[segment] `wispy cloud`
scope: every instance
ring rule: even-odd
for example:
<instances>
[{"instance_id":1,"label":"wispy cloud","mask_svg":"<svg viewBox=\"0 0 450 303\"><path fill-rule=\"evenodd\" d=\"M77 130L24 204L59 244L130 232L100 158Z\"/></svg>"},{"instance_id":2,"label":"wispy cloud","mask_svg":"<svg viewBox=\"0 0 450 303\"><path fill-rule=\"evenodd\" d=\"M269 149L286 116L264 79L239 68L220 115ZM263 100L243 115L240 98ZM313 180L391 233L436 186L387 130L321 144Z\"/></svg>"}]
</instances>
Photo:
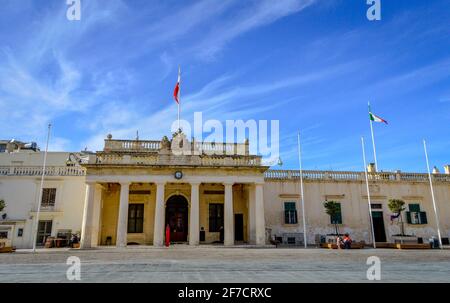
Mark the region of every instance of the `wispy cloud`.
<instances>
[{"instance_id":1,"label":"wispy cloud","mask_svg":"<svg viewBox=\"0 0 450 303\"><path fill-rule=\"evenodd\" d=\"M296 96L275 102L261 103L261 96L294 87L299 87L317 83L331 77L335 77L349 72L349 68L355 65L352 61L308 74L281 79L276 82L268 82L255 85L235 86L236 75L224 75L213 80L206 84L196 92L183 96L181 102L182 118L192 122L194 112L202 112L204 119L215 119L223 122L228 119L255 119L259 113L274 111L278 108L282 108L302 97ZM111 131L115 137L119 136L132 137L138 129L143 137L159 138L166 134L176 117L176 109L175 104L171 102L159 109L152 109L152 113L148 115L139 108L132 105L114 102L96 110L97 114L93 120L101 122L90 125L92 129L96 129L99 133L94 134L88 141L88 145L95 149L100 149L107 132Z\"/></svg>"},{"instance_id":2,"label":"wispy cloud","mask_svg":"<svg viewBox=\"0 0 450 303\"><path fill-rule=\"evenodd\" d=\"M316 2L316 0L281 0L277 1L265 0L259 1L250 1L251 4L243 9L233 17L212 28L211 32L193 49L199 53L199 57L210 59L214 57L228 42L250 31L274 22L282 18L299 12Z\"/></svg>"}]
</instances>

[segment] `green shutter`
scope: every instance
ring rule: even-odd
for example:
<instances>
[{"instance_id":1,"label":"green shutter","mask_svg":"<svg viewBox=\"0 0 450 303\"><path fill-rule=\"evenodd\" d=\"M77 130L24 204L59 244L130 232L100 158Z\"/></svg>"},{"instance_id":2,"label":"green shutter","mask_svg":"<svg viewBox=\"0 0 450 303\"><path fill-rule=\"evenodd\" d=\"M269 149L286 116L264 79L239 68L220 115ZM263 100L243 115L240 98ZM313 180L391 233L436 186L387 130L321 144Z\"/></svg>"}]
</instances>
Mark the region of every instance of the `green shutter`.
<instances>
[{"instance_id":1,"label":"green shutter","mask_svg":"<svg viewBox=\"0 0 450 303\"><path fill-rule=\"evenodd\" d=\"M411 218L411 212L407 211L406 213L407 223L410 224L412 223Z\"/></svg>"},{"instance_id":2,"label":"green shutter","mask_svg":"<svg viewBox=\"0 0 450 303\"><path fill-rule=\"evenodd\" d=\"M419 213L420 215L420 223L423 224L428 224L427 219L426 212L421 212Z\"/></svg>"},{"instance_id":3,"label":"green shutter","mask_svg":"<svg viewBox=\"0 0 450 303\"><path fill-rule=\"evenodd\" d=\"M380 211L372 211L372 218L383 218L383 213Z\"/></svg>"},{"instance_id":4,"label":"green shutter","mask_svg":"<svg viewBox=\"0 0 450 303\"><path fill-rule=\"evenodd\" d=\"M412 212L418 212L416 213L420 212L420 204L409 204L409 211Z\"/></svg>"}]
</instances>

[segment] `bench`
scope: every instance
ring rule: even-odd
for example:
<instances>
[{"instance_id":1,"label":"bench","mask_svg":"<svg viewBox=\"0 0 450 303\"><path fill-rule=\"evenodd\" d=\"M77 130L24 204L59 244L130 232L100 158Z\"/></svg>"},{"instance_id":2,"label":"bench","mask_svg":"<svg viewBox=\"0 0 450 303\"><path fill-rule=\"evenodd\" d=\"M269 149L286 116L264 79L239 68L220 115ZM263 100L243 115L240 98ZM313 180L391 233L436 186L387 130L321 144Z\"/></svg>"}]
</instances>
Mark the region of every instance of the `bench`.
<instances>
[{"instance_id":1,"label":"bench","mask_svg":"<svg viewBox=\"0 0 450 303\"><path fill-rule=\"evenodd\" d=\"M361 242L352 242L351 245L351 249L363 249L365 246L365 242L363 241ZM321 246L321 248L336 249L338 249L338 247L336 243L322 243Z\"/></svg>"},{"instance_id":2,"label":"bench","mask_svg":"<svg viewBox=\"0 0 450 303\"><path fill-rule=\"evenodd\" d=\"M5 243L1 243L0 241L0 253L10 253L15 251L15 247L10 246L6 246Z\"/></svg>"}]
</instances>

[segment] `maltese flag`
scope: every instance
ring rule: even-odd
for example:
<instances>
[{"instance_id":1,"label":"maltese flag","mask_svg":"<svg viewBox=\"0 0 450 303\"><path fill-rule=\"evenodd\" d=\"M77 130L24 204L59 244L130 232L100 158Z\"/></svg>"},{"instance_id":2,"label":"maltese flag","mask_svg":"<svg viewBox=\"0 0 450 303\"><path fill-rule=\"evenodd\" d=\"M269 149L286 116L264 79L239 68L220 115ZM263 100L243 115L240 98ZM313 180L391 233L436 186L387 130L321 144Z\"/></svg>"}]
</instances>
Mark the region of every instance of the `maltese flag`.
<instances>
[{"instance_id":1,"label":"maltese flag","mask_svg":"<svg viewBox=\"0 0 450 303\"><path fill-rule=\"evenodd\" d=\"M173 97L174 95L174 99L179 105L180 93L180 88L181 72L179 67L178 75L178 79L175 87L174 90Z\"/></svg>"}]
</instances>

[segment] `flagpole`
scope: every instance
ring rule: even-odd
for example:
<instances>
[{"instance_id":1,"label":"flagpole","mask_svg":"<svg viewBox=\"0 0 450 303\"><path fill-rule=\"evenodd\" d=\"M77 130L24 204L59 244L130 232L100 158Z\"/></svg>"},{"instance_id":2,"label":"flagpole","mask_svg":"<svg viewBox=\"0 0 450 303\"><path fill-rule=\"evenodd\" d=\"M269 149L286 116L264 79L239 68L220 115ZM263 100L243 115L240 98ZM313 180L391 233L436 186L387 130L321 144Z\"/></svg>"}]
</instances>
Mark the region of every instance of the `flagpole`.
<instances>
[{"instance_id":1,"label":"flagpole","mask_svg":"<svg viewBox=\"0 0 450 303\"><path fill-rule=\"evenodd\" d=\"M365 138L361 137L362 150L363 156L364 170L365 174L366 186L368 200L369 216L370 220L371 232L373 243L373 247L376 248L376 243L374 230L373 223L372 211L371 202L370 192L368 175L367 168L366 158L365 153L365 148L364 139Z\"/></svg>"},{"instance_id":2,"label":"flagpole","mask_svg":"<svg viewBox=\"0 0 450 303\"><path fill-rule=\"evenodd\" d=\"M179 103L177 104L178 110L178 119L177 117L178 121L178 131L180 128L180 104Z\"/></svg>"},{"instance_id":3,"label":"flagpole","mask_svg":"<svg viewBox=\"0 0 450 303\"><path fill-rule=\"evenodd\" d=\"M179 65L178 81L179 79L179 88L178 97L177 108L178 114L177 112L178 124L178 130L180 130L180 104L181 88L181 69Z\"/></svg>"},{"instance_id":4,"label":"flagpole","mask_svg":"<svg viewBox=\"0 0 450 303\"><path fill-rule=\"evenodd\" d=\"M370 127L371 131L372 142L374 154L375 167L375 171L378 172L378 164L376 154L376 149L374 135L373 127L373 123L371 119L369 119L370 123ZM370 106L370 102L368 103L369 109L369 114L371 113Z\"/></svg>"},{"instance_id":5,"label":"flagpole","mask_svg":"<svg viewBox=\"0 0 450 303\"><path fill-rule=\"evenodd\" d=\"M307 232L306 227L305 208L304 190L303 181L303 172L302 168L301 149L300 136L300 132L298 132L298 156L299 160L300 178L300 185L301 197L302 213L304 240L304 247L307 248Z\"/></svg>"},{"instance_id":6,"label":"flagpole","mask_svg":"<svg viewBox=\"0 0 450 303\"><path fill-rule=\"evenodd\" d=\"M42 170L39 193L37 201L38 206L37 207L36 219L35 221L33 231L32 229L33 235L33 247L32 252L36 252L37 231L38 226L41 207L42 198L43 186L44 181L45 173L47 158L49 141L51 129L51 124L48 124L48 129L46 147L44 155L43 167Z\"/></svg>"},{"instance_id":7,"label":"flagpole","mask_svg":"<svg viewBox=\"0 0 450 303\"><path fill-rule=\"evenodd\" d=\"M423 143L426 161L428 173L429 180L431 193L433 205L435 216L439 241L439 246L441 250L442 248L442 241L440 227L439 220L439 216L437 210L436 204L433 187L432 178L430 170L428 155L427 150L426 142L427 141L423 140Z\"/></svg>"}]
</instances>

